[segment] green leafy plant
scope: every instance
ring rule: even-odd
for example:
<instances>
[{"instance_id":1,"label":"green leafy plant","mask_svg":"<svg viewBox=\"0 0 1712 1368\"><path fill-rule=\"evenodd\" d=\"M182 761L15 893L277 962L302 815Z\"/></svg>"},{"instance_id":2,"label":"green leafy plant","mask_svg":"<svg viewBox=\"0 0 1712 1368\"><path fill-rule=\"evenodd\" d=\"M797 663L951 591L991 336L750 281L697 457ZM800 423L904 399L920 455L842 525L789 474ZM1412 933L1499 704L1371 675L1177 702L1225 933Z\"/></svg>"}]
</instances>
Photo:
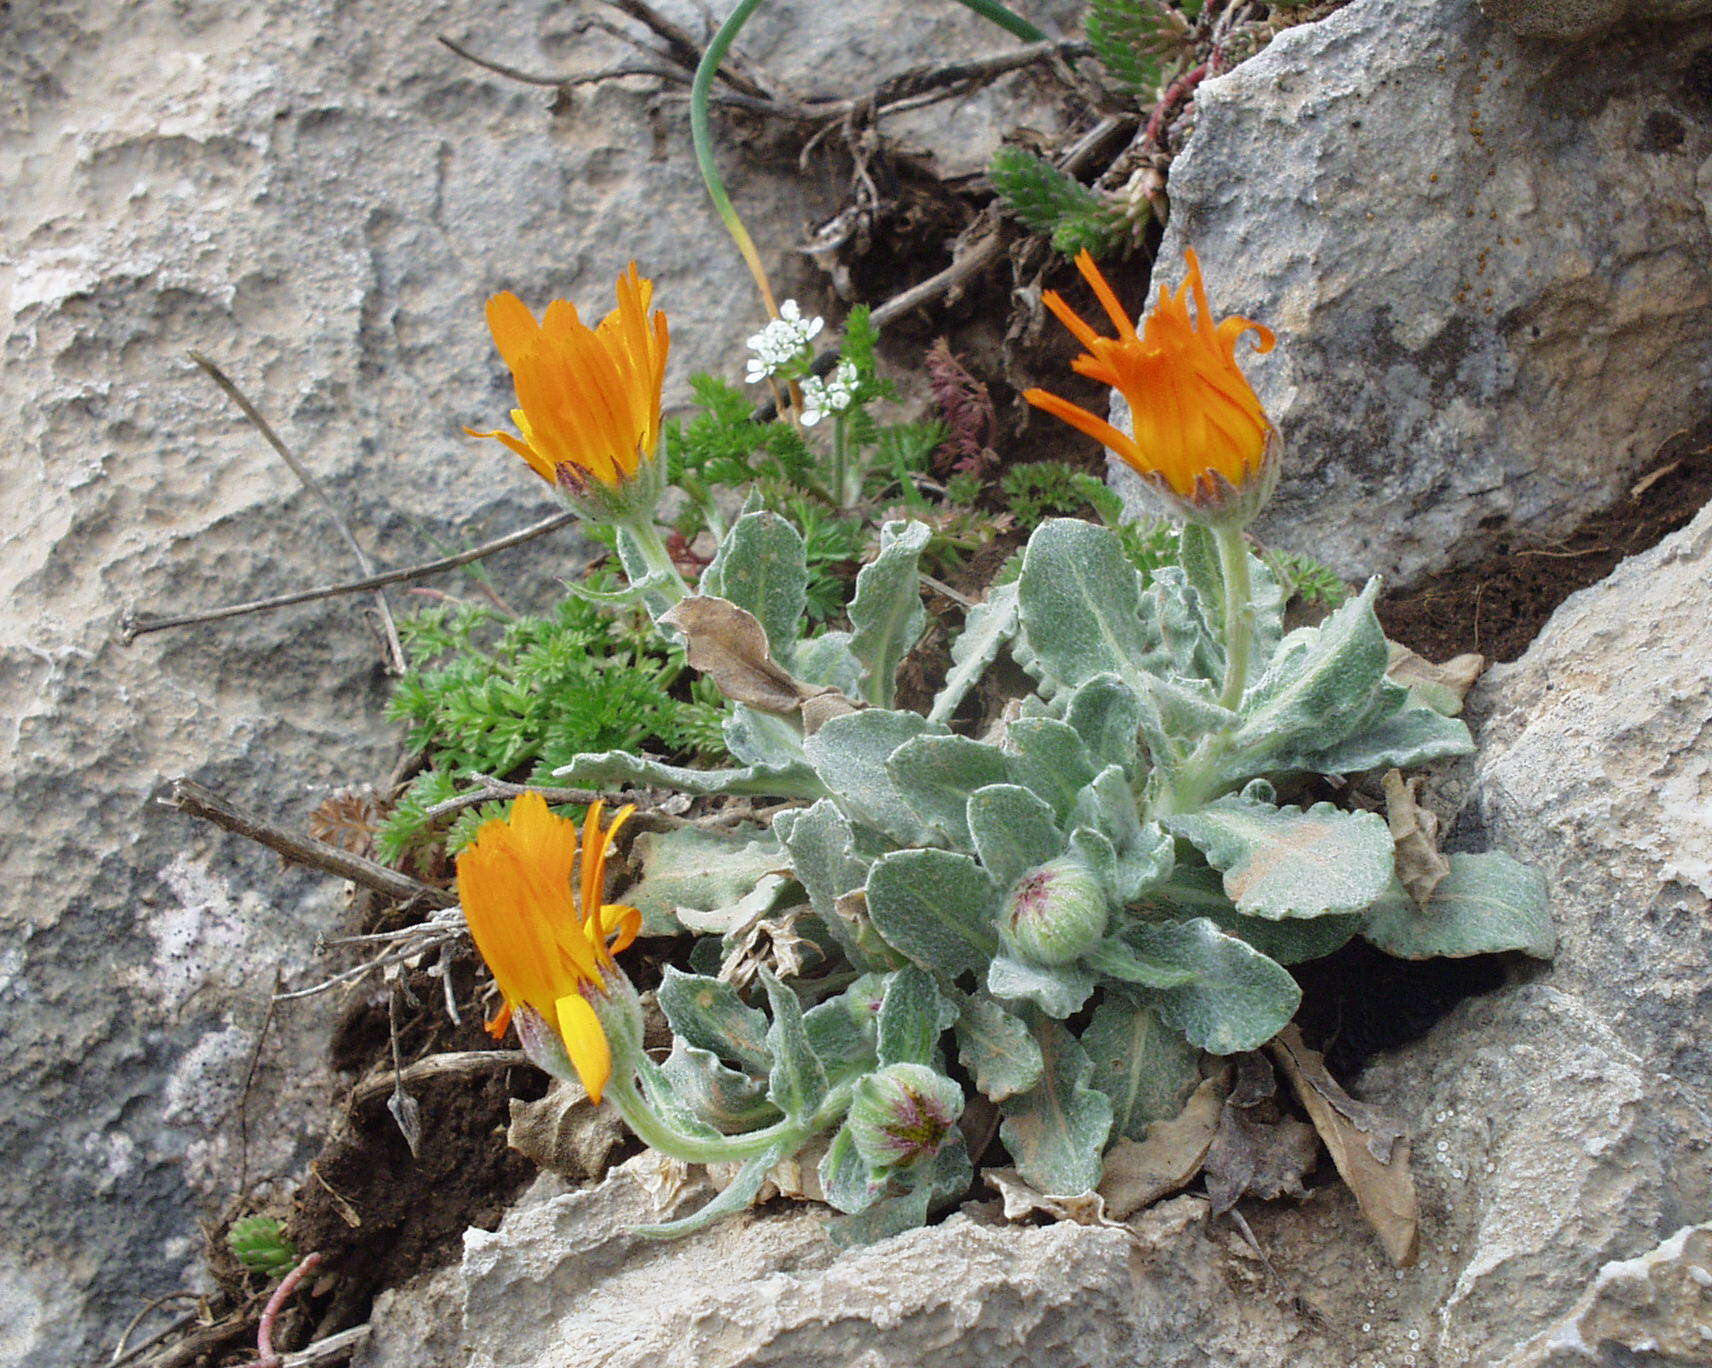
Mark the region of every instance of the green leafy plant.
<instances>
[{"instance_id":1,"label":"green leafy plant","mask_svg":"<svg viewBox=\"0 0 1712 1368\"><path fill-rule=\"evenodd\" d=\"M972 1165L954 1121L965 1100L951 1061L1003 1116L1000 1134L1021 1176L1042 1193L1077 1194L1099 1187L1107 1148L1173 1115L1201 1078L1200 1059L1260 1049L1288 1026L1302 996L1288 966L1329 954L1357 936L1405 958L1553 948L1542 879L1503 854L1457 854L1423 903L1399 882L1397 850L1384 817L1291 796L1308 779L1420 764L1471 750L1468 728L1387 675L1391 653L1373 610L1377 580L1316 626L1283 632L1284 588L1235 531L1190 524L1176 537L1175 558L1143 579L1115 531L1072 519L1049 519L1029 538L1018 576L969 612L937 696L920 712L897 707L897 673L926 626L916 578L930 529L917 522L888 522L849 603L850 630L805 637L808 569L800 534L778 515L755 510L734 523L700 589L662 618L735 706L725 734L735 767L684 771L618 749L578 757L556 773L576 785L674 785L691 793L764 795L798 804L735 839L692 830L650 838L637 890L658 919L681 899L728 963L757 913L788 918L817 950L810 970L756 965L751 1001L727 978L670 971L658 999L677 1041L664 1069L637 1055L638 1088L612 1094L639 1137L680 1157L742 1161L740 1178L701 1213L648 1233L680 1234L748 1203L775 1162L821 1140L820 1181L846 1239L870 1239L915 1224L966 1189ZM1034 682L985 736L954 728L963 701L1006 650ZM688 896L684 868L755 890L741 899ZM680 878L664 905L650 895L659 869Z\"/></svg>"},{"instance_id":2,"label":"green leafy plant","mask_svg":"<svg viewBox=\"0 0 1712 1368\"><path fill-rule=\"evenodd\" d=\"M1162 0L1090 0L1085 22L1085 36L1111 81L1129 93L1145 97L1158 88L1163 78L1163 55L1180 44L1187 27L1184 21L1198 16L1201 6L1198 0L1182 0L1174 5Z\"/></svg>"},{"instance_id":3,"label":"green leafy plant","mask_svg":"<svg viewBox=\"0 0 1712 1368\"><path fill-rule=\"evenodd\" d=\"M252 1215L234 1220L227 1233L226 1240L229 1251L248 1270L270 1277L285 1272L298 1262L298 1253L277 1219L259 1215Z\"/></svg>"},{"instance_id":4,"label":"green leafy plant","mask_svg":"<svg viewBox=\"0 0 1712 1368\"><path fill-rule=\"evenodd\" d=\"M1123 207L1093 191L1042 158L1019 147L1009 146L997 150L987 172L996 192L1026 226L1049 239L1054 249L1071 258L1085 250L1098 258L1114 250L1131 235L1131 223Z\"/></svg>"}]
</instances>

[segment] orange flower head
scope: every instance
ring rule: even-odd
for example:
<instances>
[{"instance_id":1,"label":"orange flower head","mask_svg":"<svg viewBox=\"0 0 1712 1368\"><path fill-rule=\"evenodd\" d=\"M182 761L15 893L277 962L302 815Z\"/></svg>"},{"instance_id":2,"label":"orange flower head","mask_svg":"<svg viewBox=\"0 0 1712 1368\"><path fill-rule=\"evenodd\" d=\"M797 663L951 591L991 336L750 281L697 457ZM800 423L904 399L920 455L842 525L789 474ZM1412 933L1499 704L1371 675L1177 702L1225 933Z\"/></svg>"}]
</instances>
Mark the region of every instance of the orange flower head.
<instances>
[{"instance_id":1,"label":"orange flower head","mask_svg":"<svg viewBox=\"0 0 1712 1368\"><path fill-rule=\"evenodd\" d=\"M570 497L608 514L621 506L641 476L651 475L657 463L663 383L670 342L666 314L657 310L649 316L653 282L640 277L634 261L616 283L617 307L591 330L568 301L552 300L540 321L516 295L506 292L490 298L485 311L494 340L513 377L518 406L510 413L519 433L465 429L471 436L496 439L521 456L537 474Z\"/></svg>"},{"instance_id":2,"label":"orange flower head","mask_svg":"<svg viewBox=\"0 0 1712 1368\"><path fill-rule=\"evenodd\" d=\"M552 814L540 794L528 793L516 798L507 817L487 822L457 860L458 892L476 946L492 972L505 1001L488 1030L502 1036L514 1012L528 1010L553 1029L592 1100L598 1103L612 1072L612 1049L601 1017L609 999L635 997L613 956L634 941L642 921L636 908L602 903L606 860L617 833L635 809L622 807L603 831L601 802L591 805L583 825L580 855L576 823Z\"/></svg>"},{"instance_id":3,"label":"orange flower head","mask_svg":"<svg viewBox=\"0 0 1712 1368\"><path fill-rule=\"evenodd\" d=\"M1234 511L1247 520L1263 503L1276 477L1276 433L1234 357L1236 341L1247 330L1257 333L1256 351L1269 352L1276 342L1269 328L1235 315L1215 323L1195 251L1186 251L1188 278L1174 295L1163 286L1139 333L1086 250L1075 261L1117 330L1116 338L1101 337L1053 291L1043 301L1087 350L1072 363L1074 370L1121 392L1131 410L1133 436L1058 396L1036 388L1024 393L1027 401L1104 443L1188 517L1209 521ZM1196 306L1193 319L1187 304L1191 292Z\"/></svg>"}]
</instances>

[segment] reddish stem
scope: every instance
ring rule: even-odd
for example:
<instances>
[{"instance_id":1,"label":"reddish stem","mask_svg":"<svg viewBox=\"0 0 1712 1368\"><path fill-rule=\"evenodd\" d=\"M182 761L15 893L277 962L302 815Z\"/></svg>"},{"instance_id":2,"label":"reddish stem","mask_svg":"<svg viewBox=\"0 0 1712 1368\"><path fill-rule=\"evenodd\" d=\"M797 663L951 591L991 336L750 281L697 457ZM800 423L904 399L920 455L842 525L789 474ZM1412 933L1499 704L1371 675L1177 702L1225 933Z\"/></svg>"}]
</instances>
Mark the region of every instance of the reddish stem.
<instances>
[{"instance_id":1,"label":"reddish stem","mask_svg":"<svg viewBox=\"0 0 1712 1368\"><path fill-rule=\"evenodd\" d=\"M1142 139L1154 148L1162 146L1161 138L1167 118L1179 104L1184 103L1190 94L1209 73L1209 63L1202 63L1172 82L1164 92L1149 118Z\"/></svg>"},{"instance_id":2,"label":"reddish stem","mask_svg":"<svg viewBox=\"0 0 1712 1368\"><path fill-rule=\"evenodd\" d=\"M281 1281L267 1302L260 1319L257 1337L258 1359L245 1368L281 1368L283 1360L272 1348L272 1336L278 1316L291 1296L304 1279L322 1260L322 1253L314 1252L305 1256Z\"/></svg>"}]
</instances>

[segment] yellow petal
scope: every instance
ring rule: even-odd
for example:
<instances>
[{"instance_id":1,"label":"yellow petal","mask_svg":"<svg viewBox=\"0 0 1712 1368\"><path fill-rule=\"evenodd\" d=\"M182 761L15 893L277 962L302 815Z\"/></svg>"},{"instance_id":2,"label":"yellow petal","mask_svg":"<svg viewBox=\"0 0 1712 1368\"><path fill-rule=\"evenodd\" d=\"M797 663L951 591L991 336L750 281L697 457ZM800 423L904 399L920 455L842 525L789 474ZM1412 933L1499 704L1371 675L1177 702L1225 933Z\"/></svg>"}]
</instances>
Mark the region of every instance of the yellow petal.
<instances>
[{"instance_id":1,"label":"yellow petal","mask_svg":"<svg viewBox=\"0 0 1712 1368\"><path fill-rule=\"evenodd\" d=\"M559 1032L568 1054L591 1100L598 1104L610 1079L612 1066L611 1049L594 1009L581 992L560 997L555 1006Z\"/></svg>"}]
</instances>

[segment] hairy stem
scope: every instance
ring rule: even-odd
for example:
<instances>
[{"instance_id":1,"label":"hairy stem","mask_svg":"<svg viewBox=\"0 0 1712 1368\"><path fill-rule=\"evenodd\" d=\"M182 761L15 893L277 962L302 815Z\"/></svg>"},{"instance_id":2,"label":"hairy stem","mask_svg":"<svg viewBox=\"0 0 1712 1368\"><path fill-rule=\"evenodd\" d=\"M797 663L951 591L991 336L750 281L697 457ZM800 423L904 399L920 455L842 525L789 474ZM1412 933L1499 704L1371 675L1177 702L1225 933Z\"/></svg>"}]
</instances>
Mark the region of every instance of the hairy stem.
<instances>
[{"instance_id":1,"label":"hairy stem","mask_svg":"<svg viewBox=\"0 0 1712 1368\"><path fill-rule=\"evenodd\" d=\"M629 534L646 567L646 577L656 580L654 587L667 599L669 606L690 595L691 591L672 560L658 529L649 516L644 515L623 523L621 528Z\"/></svg>"},{"instance_id":2,"label":"hairy stem","mask_svg":"<svg viewBox=\"0 0 1712 1368\"><path fill-rule=\"evenodd\" d=\"M1252 586L1246 546L1242 528L1232 526L1219 526L1214 529L1224 584L1226 671L1224 688L1219 701L1224 708L1235 710L1240 704L1248 683L1249 659L1253 625Z\"/></svg>"}]
</instances>

